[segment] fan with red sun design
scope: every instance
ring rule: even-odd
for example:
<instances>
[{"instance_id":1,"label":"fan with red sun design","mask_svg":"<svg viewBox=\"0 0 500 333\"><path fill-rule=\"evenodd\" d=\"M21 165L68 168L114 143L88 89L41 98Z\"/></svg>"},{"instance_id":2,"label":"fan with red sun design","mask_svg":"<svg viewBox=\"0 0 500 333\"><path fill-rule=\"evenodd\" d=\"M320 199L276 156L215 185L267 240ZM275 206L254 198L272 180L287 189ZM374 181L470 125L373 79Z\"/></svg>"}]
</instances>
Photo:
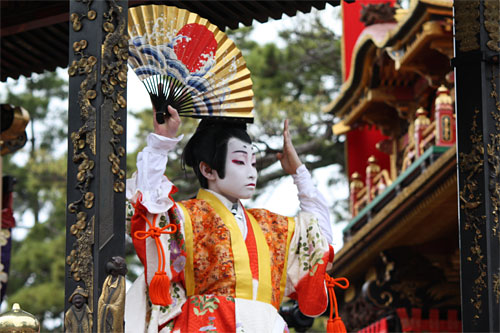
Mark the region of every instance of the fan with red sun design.
<instances>
[{"instance_id":1,"label":"fan with red sun design","mask_svg":"<svg viewBox=\"0 0 500 333\"><path fill-rule=\"evenodd\" d=\"M252 81L241 52L229 38L217 27L198 15L177 7L161 5L147 5L130 8L128 28L129 36L129 64L147 89L157 113L157 120L162 124L164 116L168 116L167 105L176 108L180 115L198 118L213 117L235 119L252 122L253 98Z\"/></svg>"}]
</instances>

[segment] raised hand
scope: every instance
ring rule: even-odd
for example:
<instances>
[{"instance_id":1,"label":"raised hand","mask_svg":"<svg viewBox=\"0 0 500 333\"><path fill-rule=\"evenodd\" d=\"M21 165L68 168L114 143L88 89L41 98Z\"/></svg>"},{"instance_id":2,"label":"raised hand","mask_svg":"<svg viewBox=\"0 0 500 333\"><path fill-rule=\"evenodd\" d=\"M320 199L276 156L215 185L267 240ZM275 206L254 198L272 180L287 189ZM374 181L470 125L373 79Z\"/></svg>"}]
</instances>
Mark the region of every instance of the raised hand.
<instances>
[{"instance_id":1,"label":"raised hand","mask_svg":"<svg viewBox=\"0 0 500 333\"><path fill-rule=\"evenodd\" d=\"M169 117L165 117L165 121L163 124L159 124L156 119L156 111L153 105L154 114L153 119L154 133L160 135L170 138L174 138L177 137L177 131L181 124L181 120L178 114L177 110L170 106L168 106L168 111L170 115Z\"/></svg>"},{"instance_id":2,"label":"raised hand","mask_svg":"<svg viewBox=\"0 0 500 333\"><path fill-rule=\"evenodd\" d=\"M302 164L296 151L291 140L291 138L288 127L288 119L286 119L284 123L283 140L283 152L275 154L278 160L279 160L283 169L287 174L291 175L296 173L297 168L301 166Z\"/></svg>"}]
</instances>

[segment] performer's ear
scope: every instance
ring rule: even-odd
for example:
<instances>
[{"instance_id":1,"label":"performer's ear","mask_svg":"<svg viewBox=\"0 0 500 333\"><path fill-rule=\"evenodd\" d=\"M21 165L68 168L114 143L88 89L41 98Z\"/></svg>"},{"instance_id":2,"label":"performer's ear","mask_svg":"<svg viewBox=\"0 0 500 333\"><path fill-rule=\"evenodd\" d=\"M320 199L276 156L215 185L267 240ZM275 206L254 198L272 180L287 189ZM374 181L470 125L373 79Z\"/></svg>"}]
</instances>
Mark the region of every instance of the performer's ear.
<instances>
[{"instance_id":1,"label":"performer's ear","mask_svg":"<svg viewBox=\"0 0 500 333\"><path fill-rule=\"evenodd\" d=\"M216 174L215 176L216 171L211 168L207 163L202 161L201 163L200 161L199 167L200 171L204 177L208 180L216 180Z\"/></svg>"}]
</instances>

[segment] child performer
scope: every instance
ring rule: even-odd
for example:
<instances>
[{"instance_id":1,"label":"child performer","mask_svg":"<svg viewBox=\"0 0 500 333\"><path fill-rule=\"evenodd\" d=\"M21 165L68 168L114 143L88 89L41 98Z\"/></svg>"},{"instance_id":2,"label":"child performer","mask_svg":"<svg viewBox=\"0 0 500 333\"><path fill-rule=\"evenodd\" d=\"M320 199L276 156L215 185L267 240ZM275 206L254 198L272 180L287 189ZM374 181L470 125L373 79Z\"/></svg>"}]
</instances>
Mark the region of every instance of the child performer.
<instances>
[{"instance_id":1,"label":"child performer","mask_svg":"<svg viewBox=\"0 0 500 333\"><path fill-rule=\"evenodd\" d=\"M147 145L137 157L138 172L127 182L127 197L136 208L130 228L134 245L145 270L128 291L126 305L126 332L190 332L207 331L230 332L287 332L286 323L277 312L283 297L287 296L297 300L302 313L309 316L318 316L326 310L328 299L324 281L326 269L333 259L332 239L328 208L325 200L313 185L310 174L300 160L291 142L287 120L284 125L284 152L276 154L285 172L292 176L297 187L301 210L295 218L285 217L263 209L246 209L239 200L251 198L255 190L257 174L251 140L245 130L246 124L217 120L203 119L186 146L183 155L184 163L194 169L201 186L196 199L174 203L170 195L177 189L164 175L168 154L182 138L177 132L181 122L176 110L169 107L170 115L163 124L158 124L154 116L154 133L147 136Z\"/></svg>"}]
</instances>

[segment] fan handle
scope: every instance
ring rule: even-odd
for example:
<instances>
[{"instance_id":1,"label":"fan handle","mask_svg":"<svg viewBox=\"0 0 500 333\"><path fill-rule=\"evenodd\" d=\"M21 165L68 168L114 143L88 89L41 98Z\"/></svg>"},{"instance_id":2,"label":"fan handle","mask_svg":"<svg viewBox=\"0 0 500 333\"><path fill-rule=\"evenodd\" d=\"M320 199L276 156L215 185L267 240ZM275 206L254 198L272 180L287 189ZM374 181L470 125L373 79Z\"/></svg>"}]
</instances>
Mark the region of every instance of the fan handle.
<instances>
[{"instance_id":1,"label":"fan handle","mask_svg":"<svg viewBox=\"0 0 500 333\"><path fill-rule=\"evenodd\" d=\"M170 115L167 110L167 112L156 112L155 114L156 120L158 124L164 124L165 122L165 118L170 116Z\"/></svg>"},{"instance_id":2,"label":"fan handle","mask_svg":"<svg viewBox=\"0 0 500 333\"><path fill-rule=\"evenodd\" d=\"M153 106L153 110L155 114L156 120L158 124L164 124L165 122L165 118L170 116L170 113L168 111L168 106L169 104L163 92L162 85L163 84L158 84L158 88L159 94L149 93Z\"/></svg>"}]
</instances>

